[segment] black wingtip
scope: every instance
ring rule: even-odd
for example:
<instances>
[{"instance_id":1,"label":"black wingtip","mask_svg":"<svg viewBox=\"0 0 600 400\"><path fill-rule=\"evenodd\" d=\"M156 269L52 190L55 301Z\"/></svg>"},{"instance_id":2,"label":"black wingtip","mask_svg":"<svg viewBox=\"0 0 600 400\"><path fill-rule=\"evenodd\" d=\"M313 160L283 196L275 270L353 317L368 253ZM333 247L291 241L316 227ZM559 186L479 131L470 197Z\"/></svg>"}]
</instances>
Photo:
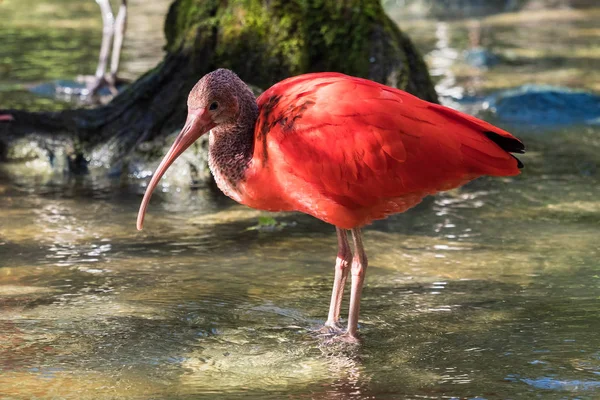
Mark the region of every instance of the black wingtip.
<instances>
[{"instance_id":1,"label":"black wingtip","mask_svg":"<svg viewBox=\"0 0 600 400\"><path fill-rule=\"evenodd\" d=\"M518 158L511 154L511 155L517 162L517 166L519 169L523 169L524 167L524 165Z\"/></svg>"},{"instance_id":2,"label":"black wingtip","mask_svg":"<svg viewBox=\"0 0 600 400\"><path fill-rule=\"evenodd\" d=\"M503 136L491 131L483 132L487 137L498 145L504 150L511 153L517 153L521 154L525 153L525 148L522 142L515 138Z\"/></svg>"},{"instance_id":3,"label":"black wingtip","mask_svg":"<svg viewBox=\"0 0 600 400\"><path fill-rule=\"evenodd\" d=\"M487 137L499 146L505 151L509 153L517 153L521 154L525 153L525 148L522 142L515 138L503 136L496 133L489 131L485 131L487 132L483 132ZM511 156L517 160L517 167L520 169L524 168L524 164L517 158L511 154Z\"/></svg>"}]
</instances>

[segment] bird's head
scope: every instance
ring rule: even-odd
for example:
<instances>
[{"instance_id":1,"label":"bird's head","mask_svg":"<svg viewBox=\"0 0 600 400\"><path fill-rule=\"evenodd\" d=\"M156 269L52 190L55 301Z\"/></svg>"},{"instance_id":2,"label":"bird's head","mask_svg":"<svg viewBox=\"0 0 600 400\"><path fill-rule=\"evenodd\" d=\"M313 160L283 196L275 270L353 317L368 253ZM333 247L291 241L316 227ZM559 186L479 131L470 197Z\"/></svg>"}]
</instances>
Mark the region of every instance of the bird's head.
<instances>
[{"instance_id":1,"label":"bird's head","mask_svg":"<svg viewBox=\"0 0 600 400\"><path fill-rule=\"evenodd\" d=\"M137 229L141 231L146 210L153 191L161 178L173 162L193 143L203 135L219 125L225 125L235 123L240 113L240 103L249 94L254 98L249 89L241 79L232 71L224 69L218 69L202 77L193 88L188 97L188 115L184 126L171 147L157 168L147 188L139 210L137 222Z\"/></svg>"},{"instance_id":2,"label":"bird's head","mask_svg":"<svg viewBox=\"0 0 600 400\"><path fill-rule=\"evenodd\" d=\"M240 93L246 91L247 86L236 74L229 70L225 69L218 69L202 77L192 89L188 97L188 122L193 118L202 117L201 121L208 123L211 128L217 125L235 122L239 113L240 99ZM211 123L215 125L210 126Z\"/></svg>"}]
</instances>

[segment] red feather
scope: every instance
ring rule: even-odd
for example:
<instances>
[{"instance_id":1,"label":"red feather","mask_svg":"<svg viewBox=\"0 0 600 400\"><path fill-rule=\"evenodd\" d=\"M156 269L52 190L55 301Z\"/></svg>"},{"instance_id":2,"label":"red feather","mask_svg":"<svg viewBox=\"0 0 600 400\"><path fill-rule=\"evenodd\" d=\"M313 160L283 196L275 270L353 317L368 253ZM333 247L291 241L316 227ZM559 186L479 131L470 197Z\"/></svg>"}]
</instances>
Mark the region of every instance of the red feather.
<instances>
[{"instance_id":1,"label":"red feather","mask_svg":"<svg viewBox=\"0 0 600 400\"><path fill-rule=\"evenodd\" d=\"M342 228L360 226L393 213L401 212L417 204L424 196L459 186L482 175L510 176L519 174L519 162L507 151L522 152L523 144L507 132L476 118L448 108L426 102L405 92L366 80L335 73L316 73L303 75L285 80L271 87L258 98L259 115L255 131L255 148L253 162L244 184L242 203L267 210L299 210Z\"/></svg>"}]
</instances>

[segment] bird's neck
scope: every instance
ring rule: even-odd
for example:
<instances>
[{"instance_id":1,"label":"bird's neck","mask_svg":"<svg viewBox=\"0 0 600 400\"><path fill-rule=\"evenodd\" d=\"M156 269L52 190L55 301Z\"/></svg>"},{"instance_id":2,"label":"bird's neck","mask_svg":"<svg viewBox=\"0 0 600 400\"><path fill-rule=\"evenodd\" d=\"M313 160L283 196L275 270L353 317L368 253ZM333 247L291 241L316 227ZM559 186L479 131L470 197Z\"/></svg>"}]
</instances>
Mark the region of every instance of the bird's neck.
<instances>
[{"instance_id":1,"label":"bird's neck","mask_svg":"<svg viewBox=\"0 0 600 400\"><path fill-rule=\"evenodd\" d=\"M248 96L244 97L240 103L240 111L236 120L229 123L221 124L212 130L209 137L209 166L219 188L227 195L239 201L238 184L243 181L253 155L254 145L254 130L258 112L258 108L254 97L249 91Z\"/></svg>"}]
</instances>

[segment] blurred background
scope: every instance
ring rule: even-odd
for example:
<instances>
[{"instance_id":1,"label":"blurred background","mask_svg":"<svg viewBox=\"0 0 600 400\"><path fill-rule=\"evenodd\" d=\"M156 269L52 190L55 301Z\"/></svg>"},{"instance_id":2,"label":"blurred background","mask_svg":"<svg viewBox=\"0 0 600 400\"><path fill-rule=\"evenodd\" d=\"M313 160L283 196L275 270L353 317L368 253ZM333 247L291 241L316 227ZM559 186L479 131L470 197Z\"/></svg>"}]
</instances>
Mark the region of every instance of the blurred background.
<instances>
[{"instance_id":1,"label":"blurred background","mask_svg":"<svg viewBox=\"0 0 600 400\"><path fill-rule=\"evenodd\" d=\"M591 399L600 397L600 275L600 174L600 4L595 0L383 0L386 11L422 52L442 103L490 121L522 138L527 148L522 175L511 179L482 178L460 189L434 196L407 213L368 226L364 241L371 256L360 324L365 343L359 351L339 351L321 347L307 331L324 321L330 292L335 236L331 227L304 215L262 213L234 204L206 184L192 188L173 177L154 196L144 232L135 232L135 215L151 167L117 178L100 169L75 177L36 159L0 165L0 397L5 398L337 398L498 398ZM93 0L3 0L0 7L0 108L57 111L74 107L93 107L83 97L55 87L75 87L76 76L94 74L103 29L98 6ZM120 77L133 81L162 60L165 41L162 28L170 0L130 0Z\"/></svg>"}]
</instances>

